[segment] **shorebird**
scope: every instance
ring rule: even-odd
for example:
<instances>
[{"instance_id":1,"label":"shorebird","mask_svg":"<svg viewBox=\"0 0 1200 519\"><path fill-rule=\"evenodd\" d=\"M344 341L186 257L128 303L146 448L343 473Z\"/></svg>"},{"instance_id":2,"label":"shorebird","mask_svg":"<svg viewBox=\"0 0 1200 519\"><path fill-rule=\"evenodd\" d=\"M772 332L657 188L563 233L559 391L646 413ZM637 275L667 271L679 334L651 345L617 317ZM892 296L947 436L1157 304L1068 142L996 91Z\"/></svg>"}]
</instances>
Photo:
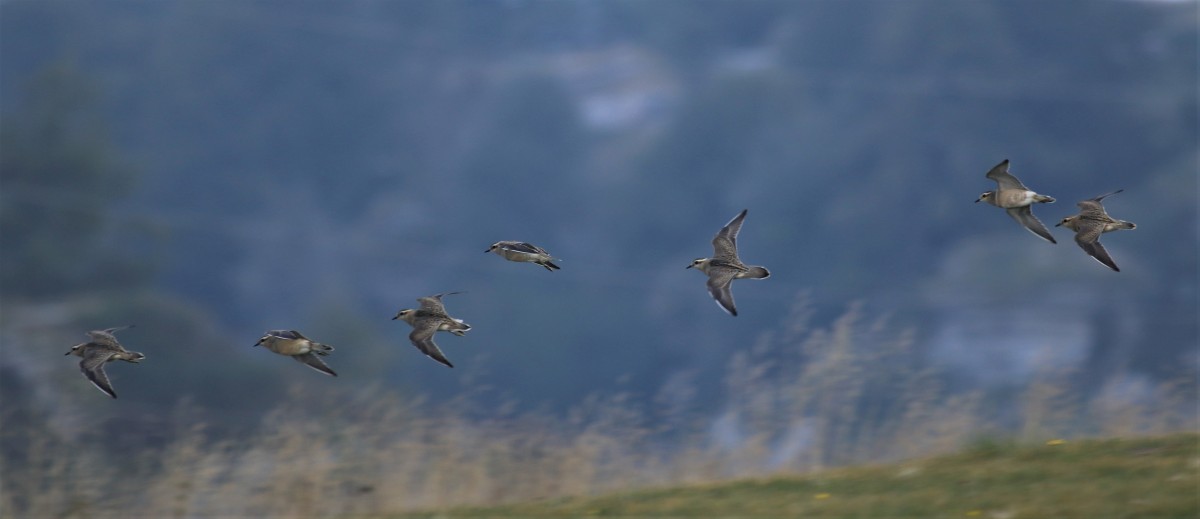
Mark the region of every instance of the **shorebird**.
<instances>
[{"instance_id":1,"label":"shorebird","mask_svg":"<svg viewBox=\"0 0 1200 519\"><path fill-rule=\"evenodd\" d=\"M104 365L108 362L119 360L136 363L145 358L144 354L126 350L115 337L114 332L132 327L131 325L101 330L94 330L86 333L92 340L73 346L65 355L75 355L81 357L80 368L85 377L96 387L113 398L118 398L104 370Z\"/></svg>"},{"instance_id":2,"label":"shorebird","mask_svg":"<svg viewBox=\"0 0 1200 519\"><path fill-rule=\"evenodd\" d=\"M1119 272L1120 270L1099 240L1101 234L1117 230L1136 229L1136 224L1126 221L1111 218L1106 212L1101 202L1104 198L1124 191L1121 189L1090 199L1082 201L1077 204L1081 209L1080 214L1063 218L1056 226L1063 226L1076 232L1075 241L1088 255L1115 271Z\"/></svg>"},{"instance_id":3,"label":"shorebird","mask_svg":"<svg viewBox=\"0 0 1200 519\"><path fill-rule=\"evenodd\" d=\"M254 346L262 346L275 353L291 357L300 362L320 372L336 377L337 373L325 364L319 357L328 355L335 349L331 346L316 342L307 338L299 332L294 330L271 330L262 336Z\"/></svg>"},{"instance_id":4,"label":"shorebird","mask_svg":"<svg viewBox=\"0 0 1200 519\"><path fill-rule=\"evenodd\" d=\"M526 242L512 241L501 241L495 243L488 249L484 252L494 252L498 255L510 261L519 262L527 262L534 263L543 267L552 272L561 268L553 263L554 258L545 250L535 245Z\"/></svg>"},{"instance_id":5,"label":"shorebird","mask_svg":"<svg viewBox=\"0 0 1200 519\"><path fill-rule=\"evenodd\" d=\"M761 266L747 266L739 259L736 244L736 239L748 210L743 210L720 230L712 240L714 251L714 258L697 258L686 268L696 268L708 276L707 288L720 307L734 316L738 316L730 284L735 279L764 279L770 276L769 270Z\"/></svg>"},{"instance_id":6,"label":"shorebird","mask_svg":"<svg viewBox=\"0 0 1200 519\"><path fill-rule=\"evenodd\" d=\"M985 201L990 204L999 207L1004 208L1009 215L1028 230L1052 243L1057 242L1045 226L1033 214L1030 206L1034 203L1052 203L1056 200L1049 196L1039 194L1027 188L1014 176L1008 172L1009 160L1005 159L987 173L986 177L997 182L998 190L983 192L975 202Z\"/></svg>"},{"instance_id":7,"label":"shorebird","mask_svg":"<svg viewBox=\"0 0 1200 519\"><path fill-rule=\"evenodd\" d=\"M392 320L403 320L412 326L414 330L410 333L409 338L413 345L426 355L438 362L452 368L452 364L444 355L434 342L433 337L437 331L447 331L458 336L463 336L472 327L463 321L449 316L446 311L441 299L445 295L458 294L462 292L449 292L416 299L421 303L420 309L401 309Z\"/></svg>"}]
</instances>

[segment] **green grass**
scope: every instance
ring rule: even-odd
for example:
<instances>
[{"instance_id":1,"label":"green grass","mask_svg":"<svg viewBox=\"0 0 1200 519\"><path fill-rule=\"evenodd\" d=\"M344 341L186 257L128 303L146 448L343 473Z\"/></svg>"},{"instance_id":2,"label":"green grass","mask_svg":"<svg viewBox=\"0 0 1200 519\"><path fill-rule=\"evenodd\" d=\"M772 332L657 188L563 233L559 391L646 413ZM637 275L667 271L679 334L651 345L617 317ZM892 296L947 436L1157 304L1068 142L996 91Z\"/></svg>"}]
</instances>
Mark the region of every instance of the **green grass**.
<instances>
[{"instance_id":1,"label":"green grass","mask_svg":"<svg viewBox=\"0 0 1200 519\"><path fill-rule=\"evenodd\" d=\"M1047 518L1200 518L1200 435L1193 433L1151 438L1084 440L1055 445L1022 445L984 440L957 454L880 466L854 467L824 471L810 475L743 480L717 484L645 490L599 497L559 499L484 508L459 508L406 514L397 517L568 517L595 516L624 517L914 517Z\"/></svg>"}]
</instances>

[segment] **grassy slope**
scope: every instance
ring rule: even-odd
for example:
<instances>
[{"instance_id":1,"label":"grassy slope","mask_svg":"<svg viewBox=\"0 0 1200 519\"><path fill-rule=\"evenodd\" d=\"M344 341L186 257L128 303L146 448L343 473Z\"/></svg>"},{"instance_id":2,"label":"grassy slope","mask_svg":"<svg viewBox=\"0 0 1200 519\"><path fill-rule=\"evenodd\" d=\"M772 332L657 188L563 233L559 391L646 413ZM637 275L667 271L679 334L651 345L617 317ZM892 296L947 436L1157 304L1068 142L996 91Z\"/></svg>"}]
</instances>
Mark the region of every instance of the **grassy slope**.
<instances>
[{"instance_id":1,"label":"grassy slope","mask_svg":"<svg viewBox=\"0 0 1200 519\"><path fill-rule=\"evenodd\" d=\"M563 499L485 508L466 508L411 514L402 517L489 516L529 517L604 516L719 516L930 517L1032 518L1200 517L1200 434L1184 434L1153 438L1074 441L1059 445L1020 446L985 442L958 454L884 466L837 469L800 477L792 476L677 488L646 490L600 497Z\"/></svg>"}]
</instances>

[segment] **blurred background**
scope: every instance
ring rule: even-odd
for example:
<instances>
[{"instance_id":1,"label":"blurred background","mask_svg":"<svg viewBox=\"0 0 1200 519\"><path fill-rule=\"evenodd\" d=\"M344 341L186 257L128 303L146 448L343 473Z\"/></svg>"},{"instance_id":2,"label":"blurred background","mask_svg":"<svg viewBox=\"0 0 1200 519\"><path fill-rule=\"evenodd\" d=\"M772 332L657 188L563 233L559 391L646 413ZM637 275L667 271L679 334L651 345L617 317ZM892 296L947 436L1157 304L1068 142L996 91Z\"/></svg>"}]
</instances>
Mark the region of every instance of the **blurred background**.
<instances>
[{"instance_id":1,"label":"blurred background","mask_svg":"<svg viewBox=\"0 0 1200 519\"><path fill-rule=\"evenodd\" d=\"M982 434L1094 434L1194 427L1200 350L1198 286L1197 2L1131 0L693 1L132 1L6 0L0 4L0 400L4 424L4 503L10 511L87 515L134 505L178 515L278 511L349 513L600 491L636 482L596 468L617 459L655 483L921 454ZM477 494L414 490L402 497L303 504L240 484L229 464L288 474L281 452L314 454L305 442L320 442L331 473L375 474L343 494L372 494L499 456L467 449L500 449L510 465L479 469ZM1111 215L1139 226L1102 239L1122 271L1114 273L1086 256L1061 227L1054 246L1024 231L999 209L972 201L996 185L983 175L1005 157L1024 184L1059 201L1034 210L1048 226L1077 211L1074 202L1124 188L1104 203ZM744 207L750 210L738 243L743 260L772 269L770 280L735 282L738 318L717 309L689 261L710 255L712 234ZM96 474L167 481L165 458L213 467L210 476L261 501L205 500L192 480L160 508L86 485ZM409 345L407 324L389 319L420 296L457 290L444 300L451 314L475 326L466 337L436 337L455 369L438 365ZM147 360L108 367L119 401L97 392L63 354L92 329L135 323L119 337ZM325 360L342 376L332 379L252 345L268 329L295 329L338 350ZM379 454L340 451L354 426L391 449L403 438L410 469L347 465ZM496 240L532 241L562 259L556 273L483 253ZM517 491L487 474L526 469L537 461L544 485ZM70 463L60 457L98 441L111 449ZM467 439L447 445L447 419ZM948 418L925 414L932 408L963 411ZM703 460L708 471L690 470L683 461Z\"/></svg>"}]
</instances>

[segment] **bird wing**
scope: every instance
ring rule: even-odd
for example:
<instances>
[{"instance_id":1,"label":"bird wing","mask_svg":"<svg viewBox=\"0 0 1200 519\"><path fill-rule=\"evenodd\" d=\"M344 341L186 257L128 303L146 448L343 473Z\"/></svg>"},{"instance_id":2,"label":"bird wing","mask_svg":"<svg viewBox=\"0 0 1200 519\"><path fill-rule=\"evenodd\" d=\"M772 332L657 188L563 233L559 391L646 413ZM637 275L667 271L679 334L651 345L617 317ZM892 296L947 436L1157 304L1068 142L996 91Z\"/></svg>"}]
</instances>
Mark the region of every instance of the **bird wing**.
<instances>
[{"instance_id":1,"label":"bird wing","mask_svg":"<svg viewBox=\"0 0 1200 519\"><path fill-rule=\"evenodd\" d=\"M453 366L434 342L433 337L438 328L439 322L435 319L418 320L410 334L409 338L413 345L423 353L438 362L452 368Z\"/></svg>"},{"instance_id":2,"label":"bird wing","mask_svg":"<svg viewBox=\"0 0 1200 519\"><path fill-rule=\"evenodd\" d=\"M323 373L336 377L337 373L326 365L315 353L311 352L306 354L291 356L296 360L307 365L312 368Z\"/></svg>"},{"instance_id":3,"label":"bird wing","mask_svg":"<svg viewBox=\"0 0 1200 519\"><path fill-rule=\"evenodd\" d=\"M80 363L81 371L90 382L96 387L113 398L118 398L104 370L104 365L116 352L107 349L91 347L87 349L83 358Z\"/></svg>"},{"instance_id":4,"label":"bird wing","mask_svg":"<svg viewBox=\"0 0 1200 519\"><path fill-rule=\"evenodd\" d=\"M267 332L267 336L288 340L308 340L300 332L293 330L272 330Z\"/></svg>"},{"instance_id":5,"label":"bird wing","mask_svg":"<svg viewBox=\"0 0 1200 519\"><path fill-rule=\"evenodd\" d=\"M304 336L297 331L293 330L270 330L263 335L254 346L265 345L273 351L279 352L274 345L279 344L275 341L286 341L307 340Z\"/></svg>"},{"instance_id":6,"label":"bird wing","mask_svg":"<svg viewBox=\"0 0 1200 519\"><path fill-rule=\"evenodd\" d=\"M707 285L710 294L721 308L733 316L737 316L737 312L731 288L731 283L738 272L732 268L720 267L709 269L709 277Z\"/></svg>"},{"instance_id":7,"label":"bird wing","mask_svg":"<svg viewBox=\"0 0 1200 519\"><path fill-rule=\"evenodd\" d=\"M1123 188L1119 190L1090 199L1078 202L1077 206L1081 208L1080 216L1084 218L1092 219L1109 220L1110 218L1106 212L1101 202L1106 197L1122 192Z\"/></svg>"},{"instance_id":8,"label":"bird wing","mask_svg":"<svg viewBox=\"0 0 1200 519\"><path fill-rule=\"evenodd\" d=\"M1009 160L1005 159L990 170L985 176L997 182L999 189L1004 190L1012 189L1027 190L1029 189L1022 184L1020 180L1008 172Z\"/></svg>"},{"instance_id":9,"label":"bird wing","mask_svg":"<svg viewBox=\"0 0 1200 519\"><path fill-rule=\"evenodd\" d=\"M525 242L502 242L501 248L513 251L534 254L542 254L549 255L549 253L543 249L535 245Z\"/></svg>"},{"instance_id":10,"label":"bird wing","mask_svg":"<svg viewBox=\"0 0 1200 519\"><path fill-rule=\"evenodd\" d=\"M124 327L113 328L102 330L95 330L87 332L87 334L91 339L92 343L106 347L113 348L120 348L120 344L113 333L114 332L126 328L128 326Z\"/></svg>"},{"instance_id":11,"label":"bird wing","mask_svg":"<svg viewBox=\"0 0 1200 519\"><path fill-rule=\"evenodd\" d=\"M422 304L420 310L436 315L447 315L444 305L440 298L446 295L460 294L462 291L455 291L457 292L441 293L430 296L418 298L417 301Z\"/></svg>"},{"instance_id":12,"label":"bird wing","mask_svg":"<svg viewBox=\"0 0 1200 519\"><path fill-rule=\"evenodd\" d=\"M722 228L715 236L712 241L714 249L714 259L731 260L736 261L738 256L736 245L736 239L746 216L748 210L743 210Z\"/></svg>"},{"instance_id":13,"label":"bird wing","mask_svg":"<svg viewBox=\"0 0 1200 519\"><path fill-rule=\"evenodd\" d=\"M1033 215L1032 210L1030 206L1024 206L1006 209L1007 213L1029 231L1053 243L1057 243L1052 235L1040 220Z\"/></svg>"},{"instance_id":14,"label":"bird wing","mask_svg":"<svg viewBox=\"0 0 1200 519\"><path fill-rule=\"evenodd\" d=\"M1119 272L1120 270L1115 263L1103 245L1099 241L1104 225L1101 223L1086 222L1077 232L1075 238L1076 243L1090 256L1099 262L1113 270Z\"/></svg>"}]
</instances>

